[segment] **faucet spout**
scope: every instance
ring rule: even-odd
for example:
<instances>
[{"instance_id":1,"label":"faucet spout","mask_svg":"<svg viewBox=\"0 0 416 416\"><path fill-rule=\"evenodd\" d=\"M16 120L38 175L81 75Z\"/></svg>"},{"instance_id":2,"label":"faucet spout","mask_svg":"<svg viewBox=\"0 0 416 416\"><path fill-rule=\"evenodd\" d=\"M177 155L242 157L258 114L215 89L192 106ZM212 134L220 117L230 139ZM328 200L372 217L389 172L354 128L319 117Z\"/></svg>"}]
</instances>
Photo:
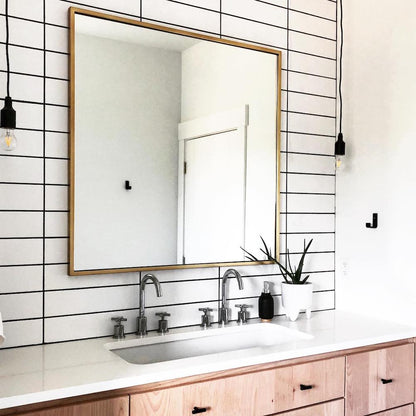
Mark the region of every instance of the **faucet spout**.
<instances>
[{"instance_id":1,"label":"faucet spout","mask_svg":"<svg viewBox=\"0 0 416 416\"><path fill-rule=\"evenodd\" d=\"M149 280L154 284L156 291L157 297L161 297L162 296L162 292L161 288L160 283L156 277L152 274L146 274L143 278L140 284L140 305L139 303L140 311L140 316L144 316L145 304L145 291L146 285Z\"/></svg>"},{"instance_id":2,"label":"faucet spout","mask_svg":"<svg viewBox=\"0 0 416 416\"><path fill-rule=\"evenodd\" d=\"M145 290L147 282L150 281L154 284L156 292L157 297L162 297L162 291L160 283L154 275L149 273L144 276L141 281L139 289L139 310L138 325L138 329L137 334L142 336L147 334L147 324L145 314Z\"/></svg>"},{"instance_id":3,"label":"faucet spout","mask_svg":"<svg viewBox=\"0 0 416 416\"><path fill-rule=\"evenodd\" d=\"M219 311L219 324L227 324L229 319L229 311L226 305L226 283L229 277L234 277L237 279L239 290L243 290L244 287L241 275L237 270L233 269L227 269L222 278L222 296L221 307Z\"/></svg>"}]
</instances>

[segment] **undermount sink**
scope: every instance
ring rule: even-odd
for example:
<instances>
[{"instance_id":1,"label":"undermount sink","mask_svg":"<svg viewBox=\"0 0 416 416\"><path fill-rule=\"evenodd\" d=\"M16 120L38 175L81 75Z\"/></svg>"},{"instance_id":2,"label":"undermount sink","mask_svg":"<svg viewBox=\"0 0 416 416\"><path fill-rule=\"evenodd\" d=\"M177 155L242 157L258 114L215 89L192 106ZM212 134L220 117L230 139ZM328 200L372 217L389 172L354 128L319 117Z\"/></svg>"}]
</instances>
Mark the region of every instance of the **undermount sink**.
<instances>
[{"instance_id":1,"label":"undermount sink","mask_svg":"<svg viewBox=\"0 0 416 416\"><path fill-rule=\"evenodd\" d=\"M241 326L236 326L170 334L115 342L105 344L106 348L116 354L129 363L138 364L150 364L193 357L266 347L270 347L286 343L314 338L311 335L275 324L269 323L257 323Z\"/></svg>"}]
</instances>

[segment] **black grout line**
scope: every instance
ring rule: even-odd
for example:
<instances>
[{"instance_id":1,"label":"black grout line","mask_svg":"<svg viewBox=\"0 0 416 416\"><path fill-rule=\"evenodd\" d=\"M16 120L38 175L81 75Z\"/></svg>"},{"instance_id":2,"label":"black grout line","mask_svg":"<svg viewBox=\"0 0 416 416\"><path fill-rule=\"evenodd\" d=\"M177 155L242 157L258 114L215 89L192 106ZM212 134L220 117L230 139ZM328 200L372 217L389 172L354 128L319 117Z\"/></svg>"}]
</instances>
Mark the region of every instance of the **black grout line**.
<instances>
[{"instance_id":1,"label":"black grout line","mask_svg":"<svg viewBox=\"0 0 416 416\"><path fill-rule=\"evenodd\" d=\"M2 153L4 154L0 154L1 157L16 158L22 158L37 159L41 159L60 160L69 161L69 158L67 157L63 157L43 156L36 156L28 155L10 154L6 154Z\"/></svg>"},{"instance_id":2,"label":"black grout line","mask_svg":"<svg viewBox=\"0 0 416 416\"><path fill-rule=\"evenodd\" d=\"M283 113L286 112L290 114L296 114L309 116L325 118L336 119L336 116L333 116L321 114L304 112L289 110L283 110L283 109L281 110Z\"/></svg>"},{"instance_id":3,"label":"black grout line","mask_svg":"<svg viewBox=\"0 0 416 416\"><path fill-rule=\"evenodd\" d=\"M316 97L329 99L334 100L336 100L336 96L331 96L313 93L304 91L291 90L285 89L287 90L282 89L282 91L286 91L288 93L294 94L298 94Z\"/></svg>"},{"instance_id":4,"label":"black grout line","mask_svg":"<svg viewBox=\"0 0 416 416\"><path fill-rule=\"evenodd\" d=\"M324 134L320 133L312 132L292 131L288 130L281 130L282 133L292 134L303 135L313 136L320 137L324 137L328 138L335 139L335 134L333 135Z\"/></svg>"},{"instance_id":5,"label":"black grout line","mask_svg":"<svg viewBox=\"0 0 416 416\"><path fill-rule=\"evenodd\" d=\"M193 4L187 3L182 1L174 0L166 0L169 2L183 5L189 7L206 11L219 14L220 12L221 14L221 7L220 5L220 10L216 10L200 6ZM220 0L220 4L221 4L221 0Z\"/></svg>"},{"instance_id":6,"label":"black grout line","mask_svg":"<svg viewBox=\"0 0 416 416\"><path fill-rule=\"evenodd\" d=\"M0 213L3 212L25 213L35 213L52 212L67 213L70 211L68 210L52 210L48 209L44 210L42 209L31 209L33 210L27 209L0 209ZM44 238L42 237L41 237L39 238Z\"/></svg>"},{"instance_id":7,"label":"black grout line","mask_svg":"<svg viewBox=\"0 0 416 416\"><path fill-rule=\"evenodd\" d=\"M219 12L220 25L219 30L220 28L220 38L222 39L223 35L222 37L222 18L223 14L222 9L222 0L219 0L220 4L219 6L220 8Z\"/></svg>"},{"instance_id":8,"label":"black grout line","mask_svg":"<svg viewBox=\"0 0 416 416\"><path fill-rule=\"evenodd\" d=\"M335 174L319 173L300 172L281 171L280 173L288 175L295 175L314 176L320 176L331 177L335 177Z\"/></svg>"},{"instance_id":9,"label":"black grout line","mask_svg":"<svg viewBox=\"0 0 416 416\"><path fill-rule=\"evenodd\" d=\"M288 32L290 27L289 10L289 0L287 0L287 6L286 21ZM285 174L285 190L289 189L289 176ZM289 150L289 136L290 135L286 134L285 141L285 148ZM285 155L285 163L286 169L288 169L289 163L289 155L287 152ZM287 44L286 45L287 50L289 52L290 44L289 33L287 33L286 40ZM289 207L288 194L284 195L285 201L285 205L286 209ZM284 234L285 247L284 248L286 252L288 243L288 238L286 233ZM290 58L289 54L287 51L286 56L286 64L289 69ZM287 233L288 227L288 218L289 217L285 216L285 232ZM289 72L287 72L286 85L287 89L289 89ZM286 108L289 108L289 94L286 94ZM289 114L287 111L286 116L286 126L289 126ZM284 264L287 268L287 259L284 255ZM279 226L279 232L281 231ZM280 212L279 215L280 218Z\"/></svg>"},{"instance_id":10,"label":"black grout line","mask_svg":"<svg viewBox=\"0 0 416 416\"><path fill-rule=\"evenodd\" d=\"M289 151L281 150L281 153L287 153L293 155L300 155L309 156L326 157L333 158L336 157L332 154L328 154L316 153L307 152Z\"/></svg>"},{"instance_id":11,"label":"black grout line","mask_svg":"<svg viewBox=\"0 0 416 416\"><path fill-rule=\"evenodd\" d=\"M54 77L52 76L35 74L31 73L20 72L16 71L10 71L10 74L13 75L23 76L27 77L44 78L53 80L69 82L69 79L67 78ZM7 73L7 71L5 70L0 69L0 73ZM4 101L4 99L1 100Z\"/></svg>"},{"instance_id":12,"label":"black grout line","mask_svg":"<svg viewBox=\"0 0 416 416\"><path fill-rule=\"evenodd\" d=\"M287 7L282 6L263 0L254 0L260 3L268 4L269 5L278 8L287 9L287 10L303 14L308 15L314 17L332 22L336 22L336 20L322 16L311 13L306 12L296 9L290 9L288 5Z\"/></svg>"},{"instance_id":13,"label":"black grout line","mask_svg":"<svg viewBox=\"0 0 416 416\"><path fill-rule=\"evenodd\" d=\"M290 69L290 70L283 69L282 71L287 71L299 74L311 76L321 78L330 80L335 81L336 81L336 78L334 77L327 76L319 74L315 74L302 71Z\"/></svg>"},{"instance_id":14,"label":"black grout line","mask_svg":"<svg viewBox=\"0 0 416 416\"><path fill-rule=\"evenodd\" d=\"M54 106L58 107L69 108L69 106L70 105L66 104L48 103L44 101L40 102L36 101L32 101L15 99L13 101L17 103L28 104L32 105L49 106ZM41 78L43 78L44 82L46 81L46 77L45 76ZM0 99L0 101L4 101L4 99Z\"/></svg>"},{"instance_id":15,"label":"black grout line","mask_svg":"<svg viewBox=\"0 0 416 416\"><path fill-rule=\"evenodd\" d=\"M42 226L42 264L43 262L42 269L42 343L46 342L45 341L45 288L46 287L45 280L46 280L45 273L46 247L45 241L46 229L46 215L45 211L46 205L46 186L43 182L43 203ZM46 102L46 77L45 79L46 71L46 23L45 25L46 17L46 0L43 0L43 44L44 49L43 56L43 101ZM46 135L45 131L46 125L46 106L47 105L43 104L43 138L42 142L43 160L43 181L45 183L46 174L46 162L45 158L46 150Z\"/></svg>"},{"instance_id":16,"label":"black grout line","mask_svg":"<svg viewBox=\"0 0 416 416\"><path fill-rule=\"evenodd\" d=\"M41 317L32 317L34 318L29 318L11 319L3 320L3 323L16 322L22 322L29 321L40 320L44 319Z\"/></svg>"},{"instance_id":17,"label":"black grout line","mask_svg":"<svg viewBox=\"0 0 416 416\"><path fill-rule=\"evenodd\" d=\"M5 240L44 240L45 238L52 239L66 239L69 237L59 236L60 237L54 236L51 237L47 236L43 236L25 237L20 237L14 236L12 237L0 237L0 241Z\"/></svg>"}]
</instances>

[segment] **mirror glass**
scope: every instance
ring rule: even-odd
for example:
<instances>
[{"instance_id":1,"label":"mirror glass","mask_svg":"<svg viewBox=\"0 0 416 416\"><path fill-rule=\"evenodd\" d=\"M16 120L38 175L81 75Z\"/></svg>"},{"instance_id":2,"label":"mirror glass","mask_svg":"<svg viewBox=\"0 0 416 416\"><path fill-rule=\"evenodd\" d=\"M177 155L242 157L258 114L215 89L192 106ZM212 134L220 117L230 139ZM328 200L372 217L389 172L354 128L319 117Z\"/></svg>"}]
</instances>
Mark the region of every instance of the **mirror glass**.
<instances>
[{"instance_id":1,"label":"mirror glass","mask_svg":"<svg viewBox=\"0 0 416 416\"><path fill-rule=\"evenodd\" d=\"M261 235L275 252L277 244L280 100L280 52L261 48L77 9L71 9L71 147L70 274L93 274L164 268L197 267L221 264L238 264L246 261L242 247L257 253Z\"/></svg>"}]
</instances>

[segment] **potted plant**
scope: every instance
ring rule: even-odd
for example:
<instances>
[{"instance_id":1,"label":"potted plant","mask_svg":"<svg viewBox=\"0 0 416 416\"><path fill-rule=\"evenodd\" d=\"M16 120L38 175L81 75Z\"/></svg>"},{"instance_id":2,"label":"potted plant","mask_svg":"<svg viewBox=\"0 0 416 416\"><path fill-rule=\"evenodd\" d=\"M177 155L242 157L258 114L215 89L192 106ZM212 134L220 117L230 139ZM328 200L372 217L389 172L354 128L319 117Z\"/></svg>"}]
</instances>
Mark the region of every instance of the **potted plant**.
<instances>
[{"instance_id":1,"label":"potted plant","mask_svg":"<svg viewBox=\"0 0 416 416\"><path fill-rule=\"evenodd\" d=\"M266 260L271 261L278 265L284 279L284 282L281 283L282 293L282 304L286 315L291 321L295 321L298 317L300 311L305 311L308 319L311 317L312 300L313 286L308 280L310 276L302 277L302 273L304 264L305 256L314 239L310 240L308 244L304 243L304 247L302 255L297 266L292 267L291 263L289 250L287 250L287 265L286 267L275 258L262 237L260 235L263 245L259 250L266 256ZM261 261L252 254L242 248L246 255L246 258L252 261Z\"/></svg>"}]
</instances>

